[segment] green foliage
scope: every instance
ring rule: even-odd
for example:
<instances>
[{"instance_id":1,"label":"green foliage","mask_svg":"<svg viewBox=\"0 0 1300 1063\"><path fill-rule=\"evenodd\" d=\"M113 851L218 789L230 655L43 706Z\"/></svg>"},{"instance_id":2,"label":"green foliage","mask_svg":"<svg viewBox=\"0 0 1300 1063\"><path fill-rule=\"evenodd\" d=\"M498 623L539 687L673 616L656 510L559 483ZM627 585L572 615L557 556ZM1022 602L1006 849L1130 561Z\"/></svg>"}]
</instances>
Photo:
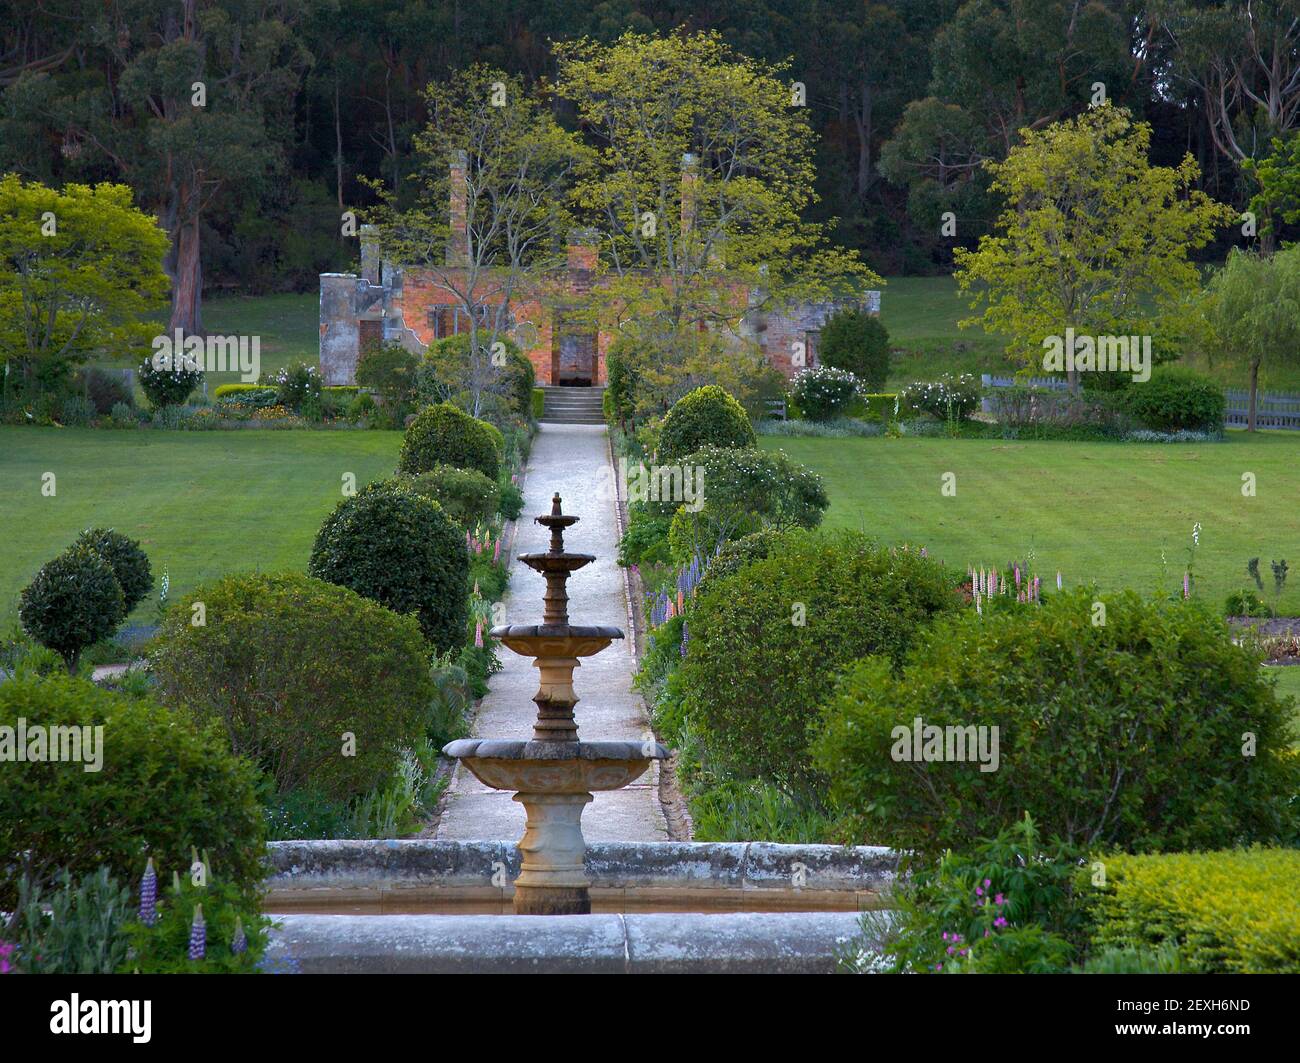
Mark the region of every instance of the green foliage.
<instances>
[{"instance_id":1,"label":"green foliage","mask_svg":"<svg viewBox=\"0 0 1300 1063\"><path fill-rule=\"evenodd\" d=\"M1156 368L1147 382L1134 384L1122 392L1124 408L1148 428L1159 431L1219 431L1223 426L1226 402L1222 388L1211 379L1185 367L1170 365Z\"/></svg>"},{"instance_id":2,"label":"green foliage","mask_svg":"<svg viewBox=\"0 0 1300 1063\"><path fill-rule=\"evenodd\" d=\"M836 312L822 327L816 353L819 364L852 373L864 392L883 388L888 377L890 353L888 332L879 317L857 308L848 308Z\"/></svg>"},{"instance_id":3,"label":"green foliage","mask_svg":"<svg viewBox=\"0 0 1300 1063\"><path fill-rule=\"evenodd\" d=\"M91 528L83 531L74 542L74 547L88 547L96 552L111 568L123 592L126 614L130 612L149 595L154 585L154 581L148 557L141 548L139 542L111 529L103 528Z\"/></svg>"},{"instance_id":4,"label":"green foliage","mask_svg":"<svg viewBox=\"0 0 1300 1063\"><path fill-rule=\"evenodd\" d=\"M1300 850L1251 848L1212 852L1133 856L1117 854L1104 857L1105 883L1094 893L1095 944L1102 948L1149 950L1167 944L1176 946L1186 971L1193 973L1300 973L1300 942L1296 935L1295 884L1300 878Z\"/></svg>"},{"instance_id":5,"label":"green foliage","mask_svg":"<svg viewBox=\"0 0 1300 1063\"><path fill-rule=\"evenodd\" d=\"M75 545L42 566L31 583L20 593L19 616L24 630L43 645L59 653L64 659L70 671L74 671L82 650L112 634L128 613L123 591L109 562L92 547Z\"/></svg>"},{"instance_id":6,"label":"green foliage","mask_svg":"<svg viewBox=\"0 0 1300 1063\"><path fill-rule=\"evenodd\" d=\"M791 390L791 396L804 416L812 421L825 422L844 415L858 394L859 382L852 372L827 366L802 369L794 379Z\"/></svg>"},{"instance_id":7,"label":"green foliage","mask_svg":"<svg viewBox=\"0 0 1300 1063\"><path fill-rule=\"evenodd\" d=\"M312 576L353 590L401 614L416 613L423 633L438 653L462 645L466 620L465 598L467 565L464 533L438 504L422 496L398 479L370 483L353 497L343 499L322 524L314 543L308 569Z\"/></svg>"},{"instance_id":8,"label":"green foliage","mask_svg":"<svg viewBox=\"0 0 1300 1063\"><path fill-rule=\"evenodd\" d=\"M129 946L127 924L132 916L130 890L114 878L106 866L75 879L63 870L53 891L25 877L19 883L17 904L7 926L0 923L0 935L16 943L18 970L33 974L113 974L126 959Z\"/></svg>"},{"instance_id":9,"label":"green foliage","mask_svg":"<svg viewBox=\"0 0 1300 1063\"><path fill-rule=\"evenodd\" d=\"M197 368L192 368L187 365L183 356L178 354L174 359L167 355L158 356L157 366L154 357L146 358L139 368L138 375L140 385L154 410L161 410L167 407L181 405L202 381L202 372Z\"/></svg>"},{"instance_id":10,"label":"green foliage","mask_svg":"<svg viewBox=\"0 0 1300 1063\"><path fill-rule=\"evenodd\" d=\"M751 448L756 447L757 442L750 420L743 407L728 393L716 385L708 385L696 389L677 401L664 417L659 433L656 460L662 464L672 464L705 446Z\"/></svg>"},{"instance_id":11,"label":"green foliage","mask_svg":"<svg viewBox=\"0 0 1300 1063\"><path fill-rule=\"evenodd\" d=\"M865 406L865 413L869 419L887 422L894 420L895 416L895 411L897 407L899 415L909 412L899 395L895 393L869 393L862 396Z\"/></svg>"},{"instance_id":12,"label":"green foliage","mask_svg":"<svg viewBox=\"0 0 1300 1063\"><path fill-rule=\"evenodd\" d=\"M635 417L637 376L630 357L628 337L618 337L610 347L606 355L606 388L602 399L606 420L623 424Z\"/></svg>"},{"instance_id":13,"label":"green foliage","mask_svg":"<svg viewBox=\"0 0 1300 1063\"><path fill-rule=\"evenodd\" d=\"M697 596L690 618L690 649L683 669L692 717L721 766L745 777L756 776L797 794L820 789L808 754L809 729L839 670L868 653L881 653L898 662L922 628L935 616L956 607L958 601L943 567L911 550L886 548L857 533L791 533L784 537L778 550L717 581Z\"/></svg>"},{"instance_id":14,"label":"green foliage","mask_svg":"<svg viewBox=\"0 0 1300 1063\"><path fill-rule=\"evenodd\" d=\"M134 406L134 394L120 376L95 368L87 368L79 374L78 385L93 405L95 412L100 415L109 414L117 403L123 403L129 406Z\"/></svg>"},{"instance_id":15,"label":"green foliage","mask_svg":"<svg viewBox=\"0 0 1300 1063\"><path fill-rule=\"evenodd\" d=\"M530 410L532 419L536 421L541 419L544 413L545 401L545 393L541 387L536 387L531 390L530 396Z\"/></svg>"},{"instance_id":16,"label":"green foliage","mask_svg":"<svg viewBox=\"0 0 1300 1063\"><path fill-rule=\"evenodd\" d=\"M72 427L87 427L92 423L97 415L96 407L90 399L79 395L65 397L60 404L59 422L65 426Z\"/></svg>"},{"instance_id":17,"label":"green foliage","mask_svg":"<svg viewBox=\"0 0 1300 1063\"><path fill-rule=\"evenodd\" d=\"M970 374L961 374L956 376L946 375L936 381L914 382L906 386L900 394L900 405L912 410L925 412L943 420L967 420L980 407L981 391L979 382Z\"/></svg>"},{"instance_id":18,"label":"green foliage","mask_svg":"<svg viewBox=\"0 0 1300 1063\"><path fill-rule=\"evenodd\" d=\"M1044 831L1074 845L1100 845L1132 850L1197 849L1239 841L1293 839L1296 813L1287 804L1300 787L1300 765L1285 756L1291 741L1290 710L1260 673L1257 656L1232 642L1224 623L1194 601L1143 599L1134 593L1102 594L1089 587L1045 597L1043 604L963 613L921 635L900 674L893 659L864 659L846 673L826 707L814 759L832 780L831 796L855 819L858 835L879 844L935 853L993 833L1003 824L1029 812ZM954 754L947 754L948 731L977 728L998 728L997 770L957 758L976 732L952 731ZM918 716L941 737L917 751L910 749ZM1094 600L1105 605L1105 624L1093 624ZM1253 735L1250 755L1243 755L1246 731Z\"/></svg>"},{"instance_id":19,"label":"green foliage","mask_svg":"<svg viewBox=\"0 0 1300 1063\"><path fill-rule=\"evenodd\" d=\"M275 386L277 404L295 412L303 411L306 404L319 401L321 390L321 377L317 367L302 361L297 361L280 369L269 381L264 381L264 386Z\"/></svg>"},{"instance_id":20,"label":"green foliage","mask_svg":"<svg viewBox=\"0 0 1300 1063\"><path fill-rule=\"evenodd\" d=\"M414 399L416 388L416 372L420 361L419 357L397 341L368 346L363 352L356 369L356 383L378 394L386 404L396 407L405 407Z\"/></svg>"},{"instance_id":21,"label":"green foliage","mask_svg":"<svg viewBox=\"0 0 1300 1063\"><path fill-rule=\"evenodd\" d=\"M672 518L652 511L646 502L630 502L628 527L619 543L618 564L625 566L665 562L669 560L668 539Z\"/></svg>"},{"instance_id":22,"label":"green foliage","mask_svg":"<svg viewBox=\"0 0 1300 1063\"><path fill-rule=\"evenodd\" d=\"M522 490L514 481L508 478L503 474L498 481L499 497L499 511L504 518L508 520L518 519L523 510L524 498Z\"/></svg>"},{"instance_id":23,"label":"green foliage","mask_svg":"<svg viewBox=\"0 0 1300 1063\"><path fill-rule=\"evenodd\" d=\"M423 473L442 463L477 470L493 480L498 478L501 458L501 434L489 424L472 417L450 402L425 407L406 430L399 462L399 471L406 473Z\"/></svg>"},{"instance_id":24,"label":"green foliage","mask_svg":"<svg viewBox=\"0 0 1300 1063\"><path fill-rule=\"evenodd\" d=\"M449 465L436 465L429 471L410 478L409 485L414 492L439 504L445 513L464 529L482 522L490 521L497 511L500 503L500 486L475 469L462 469Z\"/></svg>"},{"instance_id":25,"label":"green foliage","mask_svg":"<svg viewBox=\"0 0 1300 1063\"><path fill-rule=\"evenodd\" d=\"M253 973L265 953L271 921L222 875L221 866L206 868L207 884L195 885L189 875L180 876L178 893L175 882L169 884L159 881L155 925L149 928L137 920L126 927L131 953L118 971L145 974L222 974ZM202 959L190 960L189 951L196 912L200 906L204 927L204 954ZM245 948L237 953L231 948L240 929L244 934Z\"/></svg>"},{"instance_id":26,"label":"green foliage","mask_svg":"<svg viewBox=\"0 0 1300 1063\"><path fill-rule=\"evenodd\" d=\"M0 726L15 727L20 716L32 726L103 726L102 770L86 772L82 763L48 761L27 763L21 771L0 771L0 851L22 857L0 867L0 908L15 900L18 880L26 870L34 884L50 884L61 869L81 877L105 866L120 882L138 881L146 856L152 856L161 875L188 867L191 845L207 852L239 890L250 897L262 876L264 826L250 766L231 754L226 735L218 729L196 726L187 714L144 700L97 689L91 682L71 677L26 675L0 683ZM220 698L219 687L206 692Z\"/></svg>"},{"instance_id":27,"label":"green foliage","mask_svg":"<svg viewBox=\"0 0 1300 1063\"><path fill-rule=\"evenodd\" d=\"M1275 615L1273 608L1254 591L1248 589L1231 593L1225 600L1224 616L1231 617L1269 618Z\"/></svg>"},{"instance_id":28,"label":"green foliage","mask_svg":"<svg viewBox=\"0 0 1300 1063\"><path fill-rule=\"evenodd\" d=\"M425 644L414 617L399 616L349 590L298 574L266 575L229 576L198 588L168 612L150 658L161 698L169 705L186 707L201 719L220 722L230 746L269 774L280 793L311 781L332 797L346 797L366 792L389 777L395 769L400 748L417 740L432 693ZM205 606L204 626L191 624L197 602ZM347 732L355 736L355 750L345 754Z\"/></svg>"},{"instance_id":29,"label":"green foliage","mask_svg":"<svg viewBox=\"0 0 1300 1063\"><path fill-rule=\"evenodd\" d=\"M714 582L734 573L752 563L766 558L779 548L781 541L781 533L772 527L764 529L730 540L724 544L708 559L707 568L697 587L697 591L701 593Z\"/></svg>"}]
</instances>

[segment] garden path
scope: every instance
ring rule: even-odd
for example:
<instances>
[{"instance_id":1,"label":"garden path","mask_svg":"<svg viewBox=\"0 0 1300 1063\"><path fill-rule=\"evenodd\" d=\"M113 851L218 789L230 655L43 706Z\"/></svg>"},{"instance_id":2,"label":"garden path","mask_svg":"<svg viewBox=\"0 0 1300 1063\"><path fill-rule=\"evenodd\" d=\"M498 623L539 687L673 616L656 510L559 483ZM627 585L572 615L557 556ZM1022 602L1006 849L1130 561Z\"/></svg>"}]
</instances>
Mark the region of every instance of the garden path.
<instances>
[{"instance_id":1,"label":"garden path","mask_svg":"<svg viewBox=\"0 0 1300 1063\"><path fill-rule=\"evenodd\" d=\"M531 518L550 511L552 494L560 493L564 512L582 517L565 535L566 547L573 552L595 554L598 560L577 571L568 581L570 619L576 624L614 624L627 631L628 611L623 577L616 560L618 537L613 473L603 426L543 423L535 440L524 484L525 503L513 543L511 581L504 602L506 624L533 624L541 620L544 579L516 559L520 554L547 550L549 533ZM582 659L573 681L580 701L575 711L581 740L643 740L649 728L642 699L632 690L633 658L628 640L618 640L597 656ZM524 832L525 811L508 792L487 788L457 764L435 837L452 840L518 840ZM622 790L597 793L581 819L587 841L665 841L670 839L659 798L658 764L634 784ZM491 678L489 693L482 699L472 727L474 737L529 738L536 709L531 700L539 681L531 660L501 648L502 671Z\"/></svg>"}]
</instances>

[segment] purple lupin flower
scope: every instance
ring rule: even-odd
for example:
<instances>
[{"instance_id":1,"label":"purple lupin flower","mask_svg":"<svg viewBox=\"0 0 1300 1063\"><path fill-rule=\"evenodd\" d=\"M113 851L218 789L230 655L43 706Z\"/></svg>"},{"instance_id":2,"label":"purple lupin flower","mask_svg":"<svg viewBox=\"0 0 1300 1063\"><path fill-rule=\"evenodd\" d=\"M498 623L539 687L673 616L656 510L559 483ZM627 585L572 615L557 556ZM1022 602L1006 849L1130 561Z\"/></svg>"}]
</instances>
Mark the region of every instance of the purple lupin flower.
<instances>
[{"instance_id":1,"label":"purple lupin flower","mask_svg":"<svg viewBox=\"0 0 1300 1063\"><path fill-rule=\"evenodd\" d=\"M190 960L201 960L205 957L206 943L206 925L203 918L201 905L196 903L189 942L188 956Z\"/></svg>"},{"instance_id":2,"label":"purple lupin flower","mask_svg":"<svg viewBox=\"0 0 1300 1063\"><path fill-rule=\"evenodd\" d=\"M1056 577L1056 585L1058 591L1062 590L1062 573L1058 570Z\"/></svg>"},{"instance_id":3,"label":"purple lupin flower","mask_svg":"<svg viewBox=\"0 0 1300 1063\"><path fill-rule=\"evenodd\" d=\"M157 897L157 876L153 865L152 858L149 858L146 869L141 881L141 891L139 911L139 919L144 926L151 927L155 925L157 917L156 905Z\"/></svg>"},{"instance_id":4,"label":"purple lupin flower","mask_svg":"<svg viewBox=\"0 0 1300 1063\"><path fill-rule=\"evenodd\" d=\"M686 658L688 649L689 635L687 621L684 619L682 627L682 634L680 650L680 654L682 658Z\"/></svg>"},{"instance_id":5,"label":"purple lupin flower","mask_svg":"<svg viewBox=\"0 0 1300 1063\"><path fill-rule=\"evenodd\" d=\"M1183 593L1184 599L1190 598L1190 574L1185 570L1183 582Z\"/></svg>"},{"instance_id":6,"label":"purple lupin flower","mask_svg":"<svg viewBox=\"0 0 1300 1063\"><path fill-rule=\"evenodd\" d=\"M238 955L244 953L247 949L247 939L242 924L242 918L237 917L235 929L230 948L233 955Z\"/></svg>"}]
</instances>

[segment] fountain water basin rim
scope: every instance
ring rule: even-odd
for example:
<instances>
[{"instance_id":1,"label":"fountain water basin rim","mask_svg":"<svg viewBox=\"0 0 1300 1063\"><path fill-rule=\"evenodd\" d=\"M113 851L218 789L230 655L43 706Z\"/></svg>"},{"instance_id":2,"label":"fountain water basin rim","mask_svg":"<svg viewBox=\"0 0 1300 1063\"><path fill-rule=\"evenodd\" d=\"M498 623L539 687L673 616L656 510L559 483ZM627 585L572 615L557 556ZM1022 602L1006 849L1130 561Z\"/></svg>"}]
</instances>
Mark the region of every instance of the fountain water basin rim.
<instances>
[{"instance_id":1,"label":"fountain water basin rim","mask_svg":"<svg viewBox=\"0 0 1300 1063\"><path fill-rule=\"evenodd\" d=\"M491 788L529 793L561 793L574 794L622 788L643 775L653 761L667 759L669 751L658 743L629 741L565 742L478 739L461 739L448 744L443 751L446 756L457 758L480 781Z\"/></svg>"}]
</instances>

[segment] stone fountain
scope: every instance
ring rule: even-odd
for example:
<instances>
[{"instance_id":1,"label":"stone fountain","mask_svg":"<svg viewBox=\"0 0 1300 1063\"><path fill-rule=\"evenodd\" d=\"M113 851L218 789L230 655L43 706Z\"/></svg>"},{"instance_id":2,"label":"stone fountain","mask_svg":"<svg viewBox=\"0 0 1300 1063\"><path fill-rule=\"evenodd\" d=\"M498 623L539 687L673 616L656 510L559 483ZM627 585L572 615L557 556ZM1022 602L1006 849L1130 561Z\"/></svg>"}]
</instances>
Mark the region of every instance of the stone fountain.
<instances>
[{"instance_id":1,"label":"stone fountain","mask_svg":"<svg viewBox=\"0 0 1300 1063\"><path fill-rule=\"evenodd\" d=\"M642 776L653 760L666 759L669 751L654 741L579 742L573 674L581 659L599 653L624 634L618 627L570 625L566 584L571 574L595 560L594 555L565 552L563 534L581 518L562 513L560 495L554 495L551 513L534 518L551 532L548 552L522 555L519 559L546 578L542 624L533 625L502 625L490 633L516 654L533 657L541 679L534 701L538 709L531 739L465 739L448 743L443 753L460 760L475 777L491 788L513 791L526 812L526 830L520 842L521 872L514 884L515 914L588 914L591 910L580 816L595 792L623 788Z\"/></svg>"}]
</instances>

